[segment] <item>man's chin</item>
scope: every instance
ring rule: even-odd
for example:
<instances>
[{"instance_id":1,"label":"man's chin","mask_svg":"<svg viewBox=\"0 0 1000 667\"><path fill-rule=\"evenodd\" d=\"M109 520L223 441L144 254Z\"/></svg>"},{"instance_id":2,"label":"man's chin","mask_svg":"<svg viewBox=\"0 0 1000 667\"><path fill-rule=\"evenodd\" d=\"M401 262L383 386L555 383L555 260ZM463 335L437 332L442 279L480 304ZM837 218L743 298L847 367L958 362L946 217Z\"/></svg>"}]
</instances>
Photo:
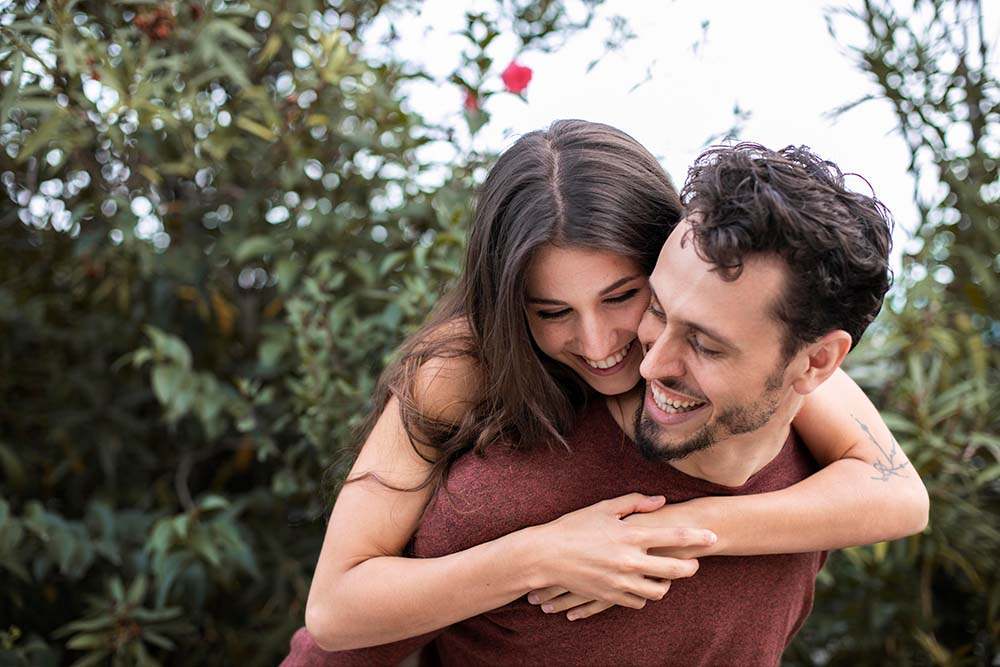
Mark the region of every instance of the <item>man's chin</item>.
<instances>
[{"instance_id":1,"label":"man's chin","mask_svg":"<svg viewBox=\"0 0 1000 667\"><path fill-rule=\"evenodd\" d=\"M715 441L707 428L702 428L690 437L678 442L666 442L663 437L662 428L655 421L640 411L637 415L635 430L635 442L644 458L652 462L669 462L683 459L696 452L702 451L712 446Z\"/></svg>"}]
</instances>

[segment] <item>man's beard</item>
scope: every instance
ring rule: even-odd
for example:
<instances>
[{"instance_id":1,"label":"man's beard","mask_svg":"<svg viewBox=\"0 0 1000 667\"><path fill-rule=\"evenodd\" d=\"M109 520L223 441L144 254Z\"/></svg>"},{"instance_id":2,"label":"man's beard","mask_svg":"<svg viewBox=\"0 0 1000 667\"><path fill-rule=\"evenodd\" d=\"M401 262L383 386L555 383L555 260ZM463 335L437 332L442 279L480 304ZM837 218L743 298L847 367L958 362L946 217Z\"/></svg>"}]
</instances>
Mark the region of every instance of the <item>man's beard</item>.
<instances>
[{"instance_id":1,"label":"man's beard","mask_svg":"<svg viewBox=\"0 0 1000 667\"><path fill-rule=\"evenodd\" d=\"M635 416L635 442L644 458L650 461L671 461L683 459L693 453L707 449L719 441L733 436L758 430L768 423L777 410L785 367L781 367L767 379L763 394L755 401L727 408L714 419L703 425L700 429L684 440L666 447L658 445L662 427L644 413L645 400L641 402Z\"/></svg>"}]
</instances>

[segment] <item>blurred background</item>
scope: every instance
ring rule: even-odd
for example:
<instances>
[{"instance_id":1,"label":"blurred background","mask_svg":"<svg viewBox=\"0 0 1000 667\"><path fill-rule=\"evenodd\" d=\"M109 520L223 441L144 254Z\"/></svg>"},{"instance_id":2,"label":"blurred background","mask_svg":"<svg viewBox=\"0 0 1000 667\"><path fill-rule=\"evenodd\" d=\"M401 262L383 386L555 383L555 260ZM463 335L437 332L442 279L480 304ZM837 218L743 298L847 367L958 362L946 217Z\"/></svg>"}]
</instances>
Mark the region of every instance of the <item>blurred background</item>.
<instances>
[{"instance_id":1,"label":"blurred background","mask_svg":"<svg viewBox=\"0 0 1000 667\"><path fill-rule=\"evenodd\" d=\"M997 5L973 0L712 3L617 0L427 0L0 1L0 665L274 665L299 625L323 531L328 491L344 473L379 370L456 274L474 191L495 156L518 135L565 116L607 122L628 131L659 157L678 185L703 145L739 137L771 145L805 144L868 180L896 215L895 285L882 313L847 366L878 406L930 489L932 518L926 532L908 539L836 552L820 576L815 611L785 657L786 665L1000 665L1000 102Z\"/></svg>"}]
</instances>

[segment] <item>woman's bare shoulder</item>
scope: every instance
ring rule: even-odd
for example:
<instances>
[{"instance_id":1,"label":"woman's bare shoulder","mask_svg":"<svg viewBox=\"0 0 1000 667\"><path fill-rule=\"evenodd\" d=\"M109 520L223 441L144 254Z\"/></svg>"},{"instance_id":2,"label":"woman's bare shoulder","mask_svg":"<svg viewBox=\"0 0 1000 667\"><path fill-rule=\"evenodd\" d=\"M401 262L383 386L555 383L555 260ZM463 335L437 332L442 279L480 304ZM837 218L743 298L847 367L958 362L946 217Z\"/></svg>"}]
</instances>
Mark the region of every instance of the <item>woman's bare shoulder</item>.
<instances>
[{"instance_id":1,"label":"woman's bare shoulder","mask_svg":"<svg viewBox=\"0 0 1000 667\"><path fill-rule=\"evenodd\" d=\"M470 334L467 322L453 319L428 333L428 342L434 352L417 368L414 380L414 397L417 409L431 419L457 424L478 404L482 395L482 369L472 354L472 347L468 343Z\"/></svg>"}]
</instances>

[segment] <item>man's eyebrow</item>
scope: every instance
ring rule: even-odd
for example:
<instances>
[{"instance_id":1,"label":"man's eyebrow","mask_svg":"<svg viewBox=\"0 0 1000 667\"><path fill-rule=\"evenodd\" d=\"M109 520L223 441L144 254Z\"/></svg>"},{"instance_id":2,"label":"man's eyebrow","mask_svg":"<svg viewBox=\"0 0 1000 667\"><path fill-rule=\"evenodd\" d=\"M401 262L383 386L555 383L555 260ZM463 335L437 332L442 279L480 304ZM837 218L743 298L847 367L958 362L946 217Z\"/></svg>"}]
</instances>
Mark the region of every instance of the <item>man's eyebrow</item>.
<instances>
[{"instance_id":1,"label":"man's eyebrow","mask_svg":"<svg viewBox=\"0 0 1000 667\"><path fill-rule=\"evenodd\" d=\"M624 277L612 283L600 291L599 295L602 296L614 291L629 282L638 278L642 277L642 274L636 274ZM536 298L529 296L528 303L542 305L566 305L564 302L556 300Z\"/></svg>"},{"instance_id":2,"label":"man's eyebrow","mask_svg":"<svg viewBox=\"0 0 1000 667\"><path fill-rule=\"evenodd\" d=\"M703 334L722 344L737 351L739 348L735 343L725 336L708 326L680 318L674 317L669 319L690 329ZM663 308L651 283L651 303L656 303L661 309ZM665 312L663 316L666 320L667 316Z\"/></svg>"},{"instance_id":3,"label":"man's eyebrow","mask_svg":"<svg viewBox=\"0 0 1000 667\"><path fill-rule=\"evenodd\" d=\"M690 329L702 333L727 347L739 350L738 346L720 333L702 325L688 321L681 320L681 322Z\"/></svg>"}]
</instances>

